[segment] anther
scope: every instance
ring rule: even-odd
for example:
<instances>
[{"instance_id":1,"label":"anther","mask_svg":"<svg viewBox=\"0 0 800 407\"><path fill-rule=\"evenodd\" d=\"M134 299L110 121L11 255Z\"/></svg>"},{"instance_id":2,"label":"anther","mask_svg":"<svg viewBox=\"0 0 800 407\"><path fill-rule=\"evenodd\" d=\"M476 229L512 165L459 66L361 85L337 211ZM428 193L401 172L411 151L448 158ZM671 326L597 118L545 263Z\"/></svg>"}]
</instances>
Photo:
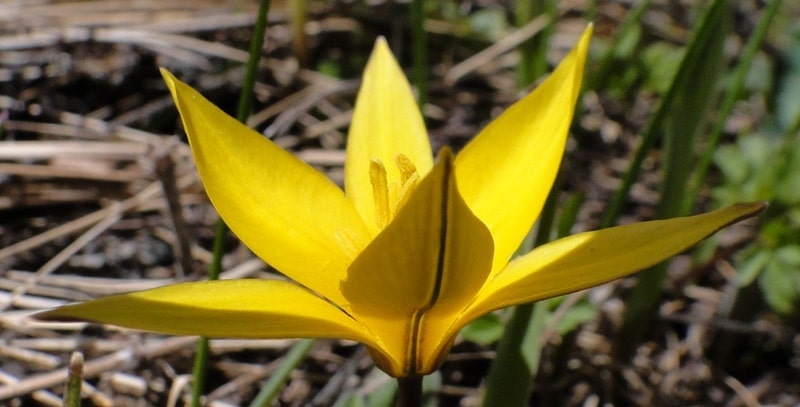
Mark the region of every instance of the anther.
<instances>
[{"instance_id":1,"label":"anther","mask_svg":"<svg viewBox=\"0 0 800 407\"><path fill-rule=\"evenodd\" d=\"M381 229L387 225L390 219L389 189L386 169L382 162L378 159L371 159L369 171L370 182L372 186L376 220L377 226Z\"/></svg>"}]
</instances>

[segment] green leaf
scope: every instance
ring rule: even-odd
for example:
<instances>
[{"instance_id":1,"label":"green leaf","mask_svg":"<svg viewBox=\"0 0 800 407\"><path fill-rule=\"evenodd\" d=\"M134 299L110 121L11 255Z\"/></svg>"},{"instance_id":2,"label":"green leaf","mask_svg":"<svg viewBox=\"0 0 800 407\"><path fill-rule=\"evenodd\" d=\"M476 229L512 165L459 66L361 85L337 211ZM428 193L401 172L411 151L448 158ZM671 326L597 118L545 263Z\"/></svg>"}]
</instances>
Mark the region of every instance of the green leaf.
<instances>
[{"instance_id":1,"label":"green leaf","mask_svg":"<svg viewBox=\"0 0 800 407\"><path fill-rule=\"evenodd\" d=\"M770 307L780 314L787 315L791 315L798 312L797 308L800 300L800 273L796 266L786 264L777 256L771 259L765 271L759 280L765 298Z\"/></svg>"},{"instance_id":2,"label":"green leaf","mask_svg":"<svg viewBox=\"0 0 800 407\"><path fill-rule=\"evenodd\" d=\"M360 395L355 392L350 392L345 395L337 401L334 405L334 407L367 407L363 399Z\"/></svg>"},{"instance_id":3,"label":"green leaf","mask_svg":"<svg viewBox=\"0 0 800 407\"><path fill-rule=\"evenodd\" d=\"M392 378L379 369L373 369L370 373L365 381L367 383L383 383L376 387L366 395L366 405L370 407L393 407L398 390L397 381Z\"/></svg>"},{"instance_id":4,"label":"green leaf","mask_svg":"<svg viewBox=\"0 0 800 407\"><path fill-rule=\"evenodd\" d=\"M475 320L462 329L461 334L464 338L472 342L482 345L488 345L497 342L502 337L505 325L496 313L489 313L491 314L486 314Z\"/></svg>"},{"instance_id":5,"label":"green leaf","mask_svg":"<svg viewBox=\"0 0 800 407\"><path fill-rule=\"evenodd\" d=\"M428 375L423 378L423 407L437 407L438 405L437 398L431 396L440 392L442 387L442 379L440 371L437 370L433 373Z\"/></svg>"},{"instance_id":6,"label":"green leaf","mask_svg":"<svg viewBox=\"0 0 800 407\"><path fill-rule=\"evenodd\" d=\"M746 180L749 174L750 167L747 165L743 165L742 159L743 161L742 153L737 145L728 145L719 148L715 155L715 162L717 166L721 171L726 179L727 182L734 184L740 184Z\"/></svg>"},{"instance_id":7,"label":"green leaf","mask_svg":"<svg viewBox=\"0 0 800 407\"><path fill-rule=\"evenodd\" d=\"M481 35L492 42L496 42L508 34L509 26L504 10L499 8L486 8L488 9L479 10L471 14L469 20L471 31Z\"/></svg>"},{"instance_id":8,"label":"green leaf","mask_svg":"<svg viewBox=\"0 0 800 407\"><path fill-rule=\"evenodd\" d=\"M753 255L743 260L738 268L738 284L741 288L749 285L759 276L766 266L773 254L769 250L760 249Z\"/></svg>"},{"instance_id":9,"label":"green leaf","mask_svg":"<svg viewBox=\"0 0 800 407\"><path fill-rule=\"evenodd\" d=\"M781 262L790 267L800 267L800 245L791 245L787 246L784 246L776 250L775 255ZM800 268L796 271L800 274Z\"/></svg>"},{"instance_id":10,"label":"green leaf","mask_svg":"<svg viewBox=\"0 0 800 407\"><path fill-rule=\"evenodd\" d=\"M705 116L714 100L715 88L725 64L723 50L726 36L730 30L730 13L727 0L717 0L712 2L696 29L658 110L648 123L641 144L603 221L603 226L608 226L616 217L620 206L640 168L646 154L653 146L658 137L663 141L663 180L660 200L657 211L659 217L666 218L686 215L696 198L687 192L690 187L690 176L698 158L693 155L698 143L696 139L703 128ZM633 350L647 327L661 299L662 287L667 274L663 263L640 274L638 283L629 301L629 307L615 345L620 354L624 355Z\"/></svg>"},{"instance_id":11,"label":"green leaf","mask_svg":"<svg viewBox=\"0 0 800 407\"><path fill-rule=\"evenodd\" d=\"M587 300L583 300L571 306L562 319L558 322L557 331L559 334L564 335L574 330L583 324L594 319L597 314L597 308Z\"/></svg>"},{"instance_id":12,"label":"green leaf","mask_svg":"<svg viewBox=\"0 0 800 407\"><path fill-rule=\"evenodd\" d=\"M652 89L661 94L665 94L673 84L673 80L684 56L685 50L665 42L657 42L647 47L642 54L642 60L645 66L646 75L644 88Z\"/></svg>"},{"instance_id":13,"label":"green leaf","mask_svg":"<svg viewBox=\"0 0 800 407\"><path fill-rule=\"evenodd\" d=\"M785 166L782 172L782 176L775 189L775 198L788 206L800 203L800 145L795 141L793 137L789 136L787 138L788 144L784 147L786 156Z\"/></svg>"},{"instance_id":14,"label":"green leaf","mask_svg":"<svg viewBox=\"0 0 800 407\"><path fill-rule=\"evenodd\" d=\"M790 41L784 54L786 58L784 69L784 74L781 78L777 87L778 91L776 107L776 113L778 124L784 131L796 129L800 124L800 104L797 103L797 95L800 94L800 30L795 29L794 35L786 36Z\"/></svg>"}]
</instances>

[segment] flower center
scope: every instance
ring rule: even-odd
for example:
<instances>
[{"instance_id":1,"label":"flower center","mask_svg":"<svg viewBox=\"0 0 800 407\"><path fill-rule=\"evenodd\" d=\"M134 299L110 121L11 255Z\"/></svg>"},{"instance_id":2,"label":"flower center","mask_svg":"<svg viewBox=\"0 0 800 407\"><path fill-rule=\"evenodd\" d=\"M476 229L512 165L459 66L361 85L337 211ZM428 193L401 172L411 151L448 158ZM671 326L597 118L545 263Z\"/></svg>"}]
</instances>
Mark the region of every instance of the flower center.
<instances>
[{"instance_id":1,"label":"flower center","mask_svg":"<svg viewBox=\"0 0 800 407\"><path fill-rule=\"evenodd\" d=\"M371 159L369 171L370 181L373 191L373 197L375 205L375 221L379 229L383 229L394 217L397 212L405 203L419 180L419 174L416 168L409 158L402 154L398 154L395 159L395 164L399 174L399 179L390 182L386 167L380 159Z\"/></svg>"}]
</instances>

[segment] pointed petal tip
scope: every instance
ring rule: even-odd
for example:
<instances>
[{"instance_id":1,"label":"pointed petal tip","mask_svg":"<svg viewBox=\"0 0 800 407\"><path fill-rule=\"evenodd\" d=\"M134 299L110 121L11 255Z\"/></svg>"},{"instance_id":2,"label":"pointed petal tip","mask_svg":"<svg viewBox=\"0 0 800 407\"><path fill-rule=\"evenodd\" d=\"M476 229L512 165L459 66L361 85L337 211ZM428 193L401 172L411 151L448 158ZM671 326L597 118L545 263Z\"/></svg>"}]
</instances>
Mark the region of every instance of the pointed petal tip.
<instances>
[{"instance_id":1,"label":"pointed petal tip","mask_svg":"<svg viewBox=\"0 0 800 407\"><path fill-rule=\"evenodd\" d=\"M375 47L381 46L383 47L384 46L388 47L388 43L385 37L383 36L378 36L377 38L376 36Z\"/></svg>"},{"instance_id":2,"label":"pointed petal tip","mask_svg":"<svg viewBox=\"0 0 800 407\"><path fill-rule=\"evenodd\" d=\"M29 316L29 318L35 321L44 322L70 322L83 321L83 320L67 316L63 316L58 312L62 308L56 308L34 313Z\"/></svg>"},{"instance_id":3,"label":"pointed petal tip","mask_svg":"<svg viewBox=\"0 0 800 407\"><path fill-rule=\"evenodd\" d=\"M378 36L375 41L375 43L369 59L372 60L379 57L382 58L390 57L394 59L393 55L386 39L382 36Z\"/></svg>"},{"instance_id":4,"label":"pointed petal tip","mask_svg":"<svg viewBox=\"0 0 800 407\"><path fill-rule=\"evenodd\" d=\"M171 95L176 106L180 110L181 106L181 102L179 98L179 92L186 94L186 88L192 91L194 90L192 89L175 77L175 75L165 68L161 67L160 66L159 70L166 85Z\"/></svg>"},{"instance_id":5,"label":"pointed petal tip","mask_svg":"<svg viewBox=\"0 0 800 407\"><path fill-rule=\"evenodd\" d=\"M167 68L159 67L159 71L163 79L167 85L170 90L172 91L174 90L176 81L178 81L176 77L168 70L166 69Z\"/></svg>"},{"instance_id":6,"label":"pointed petal tip","mask_svg":"<svg viewBox=\"0 0 800 407\"><path fill-rule=\"evenodd\" d=\"M386 40L380 36L376 41L364 71L362 84L357 96L347 139L345 170L345 191L371 229L373 234L377 233L379 224L372 185L369 176L372 159L379 159L385 167L388 185L403 185L403 170L396 164L399 155L403 155L412 164L404 168L414 168L421 178L433 168L433 155L422 115L418 107L411 87L401 67L392 53ZM395 197L390 202L396 203Z\"/></svg>"},{"instance_id":7,"label":"pointed petal tip","mask_svg":"<svg viewBox=\"0 0 800 407\"><path fill-rule=\"evenodd\" d=\"M731 222L731 224L739 221L756 215L765 210L769 207L769 202L765 201L755 201L757 202L742 203L734 205L729 209L743 212L741 216Z\"/></svg>"},{"instance_id":8,"label":"pointed petal tip","mask_svg":"<svg viewBox=\"0 0 800 407\"><path fill-rule=\"evenodd\" d=\"M572 235L549 243L511 261L490 286L483 287L481 296L464 315L465 322L492 310L527 302L537 301L599 285L644 269L687 249L725 227L755 216L768 207L767 202L759 201L734 205L697 215L642 222Z\"/></svg>"},{"instance_id":9,"label":"pointed petal tip","mask_svg":"<svg viewBox=\"0 0 800 407\"><path fill-rule=\"evenodd\" d=\"M593 22L589 22L583 32L582 35L581 41L584 41L586 38L591 37L594 28L594 24Z\"/></svg>"},{"instance_id":10,"label":"pointed petal tip","mask_svg":"<svg viewBox=\"0 0 800 407\"><path fill-rule=\"evenodd\" d=\"M589 45L593 34L593 24L589 23L582 33L578 43L575 47L573 52L577 52L580 56L581 60L579 64L579 69L584 69L585 59L588 52Z\"/></svg>"},{"instance_id":11,"label":"pointed petal tip","mask_svg":"<svg viewBox=\"0 0 800 407\"><path fill-rule=\"evenodd\" d=\"M170 71L163 67L159 67L159 71L164 78L170 78L174 77Z\"/></svg>"}]
</instances>

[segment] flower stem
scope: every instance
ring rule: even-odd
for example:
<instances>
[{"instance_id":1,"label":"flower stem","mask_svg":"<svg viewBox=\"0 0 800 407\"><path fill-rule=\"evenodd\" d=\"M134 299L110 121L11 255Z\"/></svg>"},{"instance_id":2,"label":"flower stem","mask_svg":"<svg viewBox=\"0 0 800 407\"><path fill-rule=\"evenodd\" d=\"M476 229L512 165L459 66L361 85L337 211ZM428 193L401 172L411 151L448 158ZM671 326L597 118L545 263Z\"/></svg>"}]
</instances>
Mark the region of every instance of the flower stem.
<instances>
[{"instance_id":1,"label":"flower stem","mask_svg":"<svg viewBox=\"0 0 800 407\"><path fill-rule=\"evenodd\" d=\"M398 378L398 407L420 407L422 404L422 376L412 376L410 377L404 377Z\"/></svg>"}]
</instances>

